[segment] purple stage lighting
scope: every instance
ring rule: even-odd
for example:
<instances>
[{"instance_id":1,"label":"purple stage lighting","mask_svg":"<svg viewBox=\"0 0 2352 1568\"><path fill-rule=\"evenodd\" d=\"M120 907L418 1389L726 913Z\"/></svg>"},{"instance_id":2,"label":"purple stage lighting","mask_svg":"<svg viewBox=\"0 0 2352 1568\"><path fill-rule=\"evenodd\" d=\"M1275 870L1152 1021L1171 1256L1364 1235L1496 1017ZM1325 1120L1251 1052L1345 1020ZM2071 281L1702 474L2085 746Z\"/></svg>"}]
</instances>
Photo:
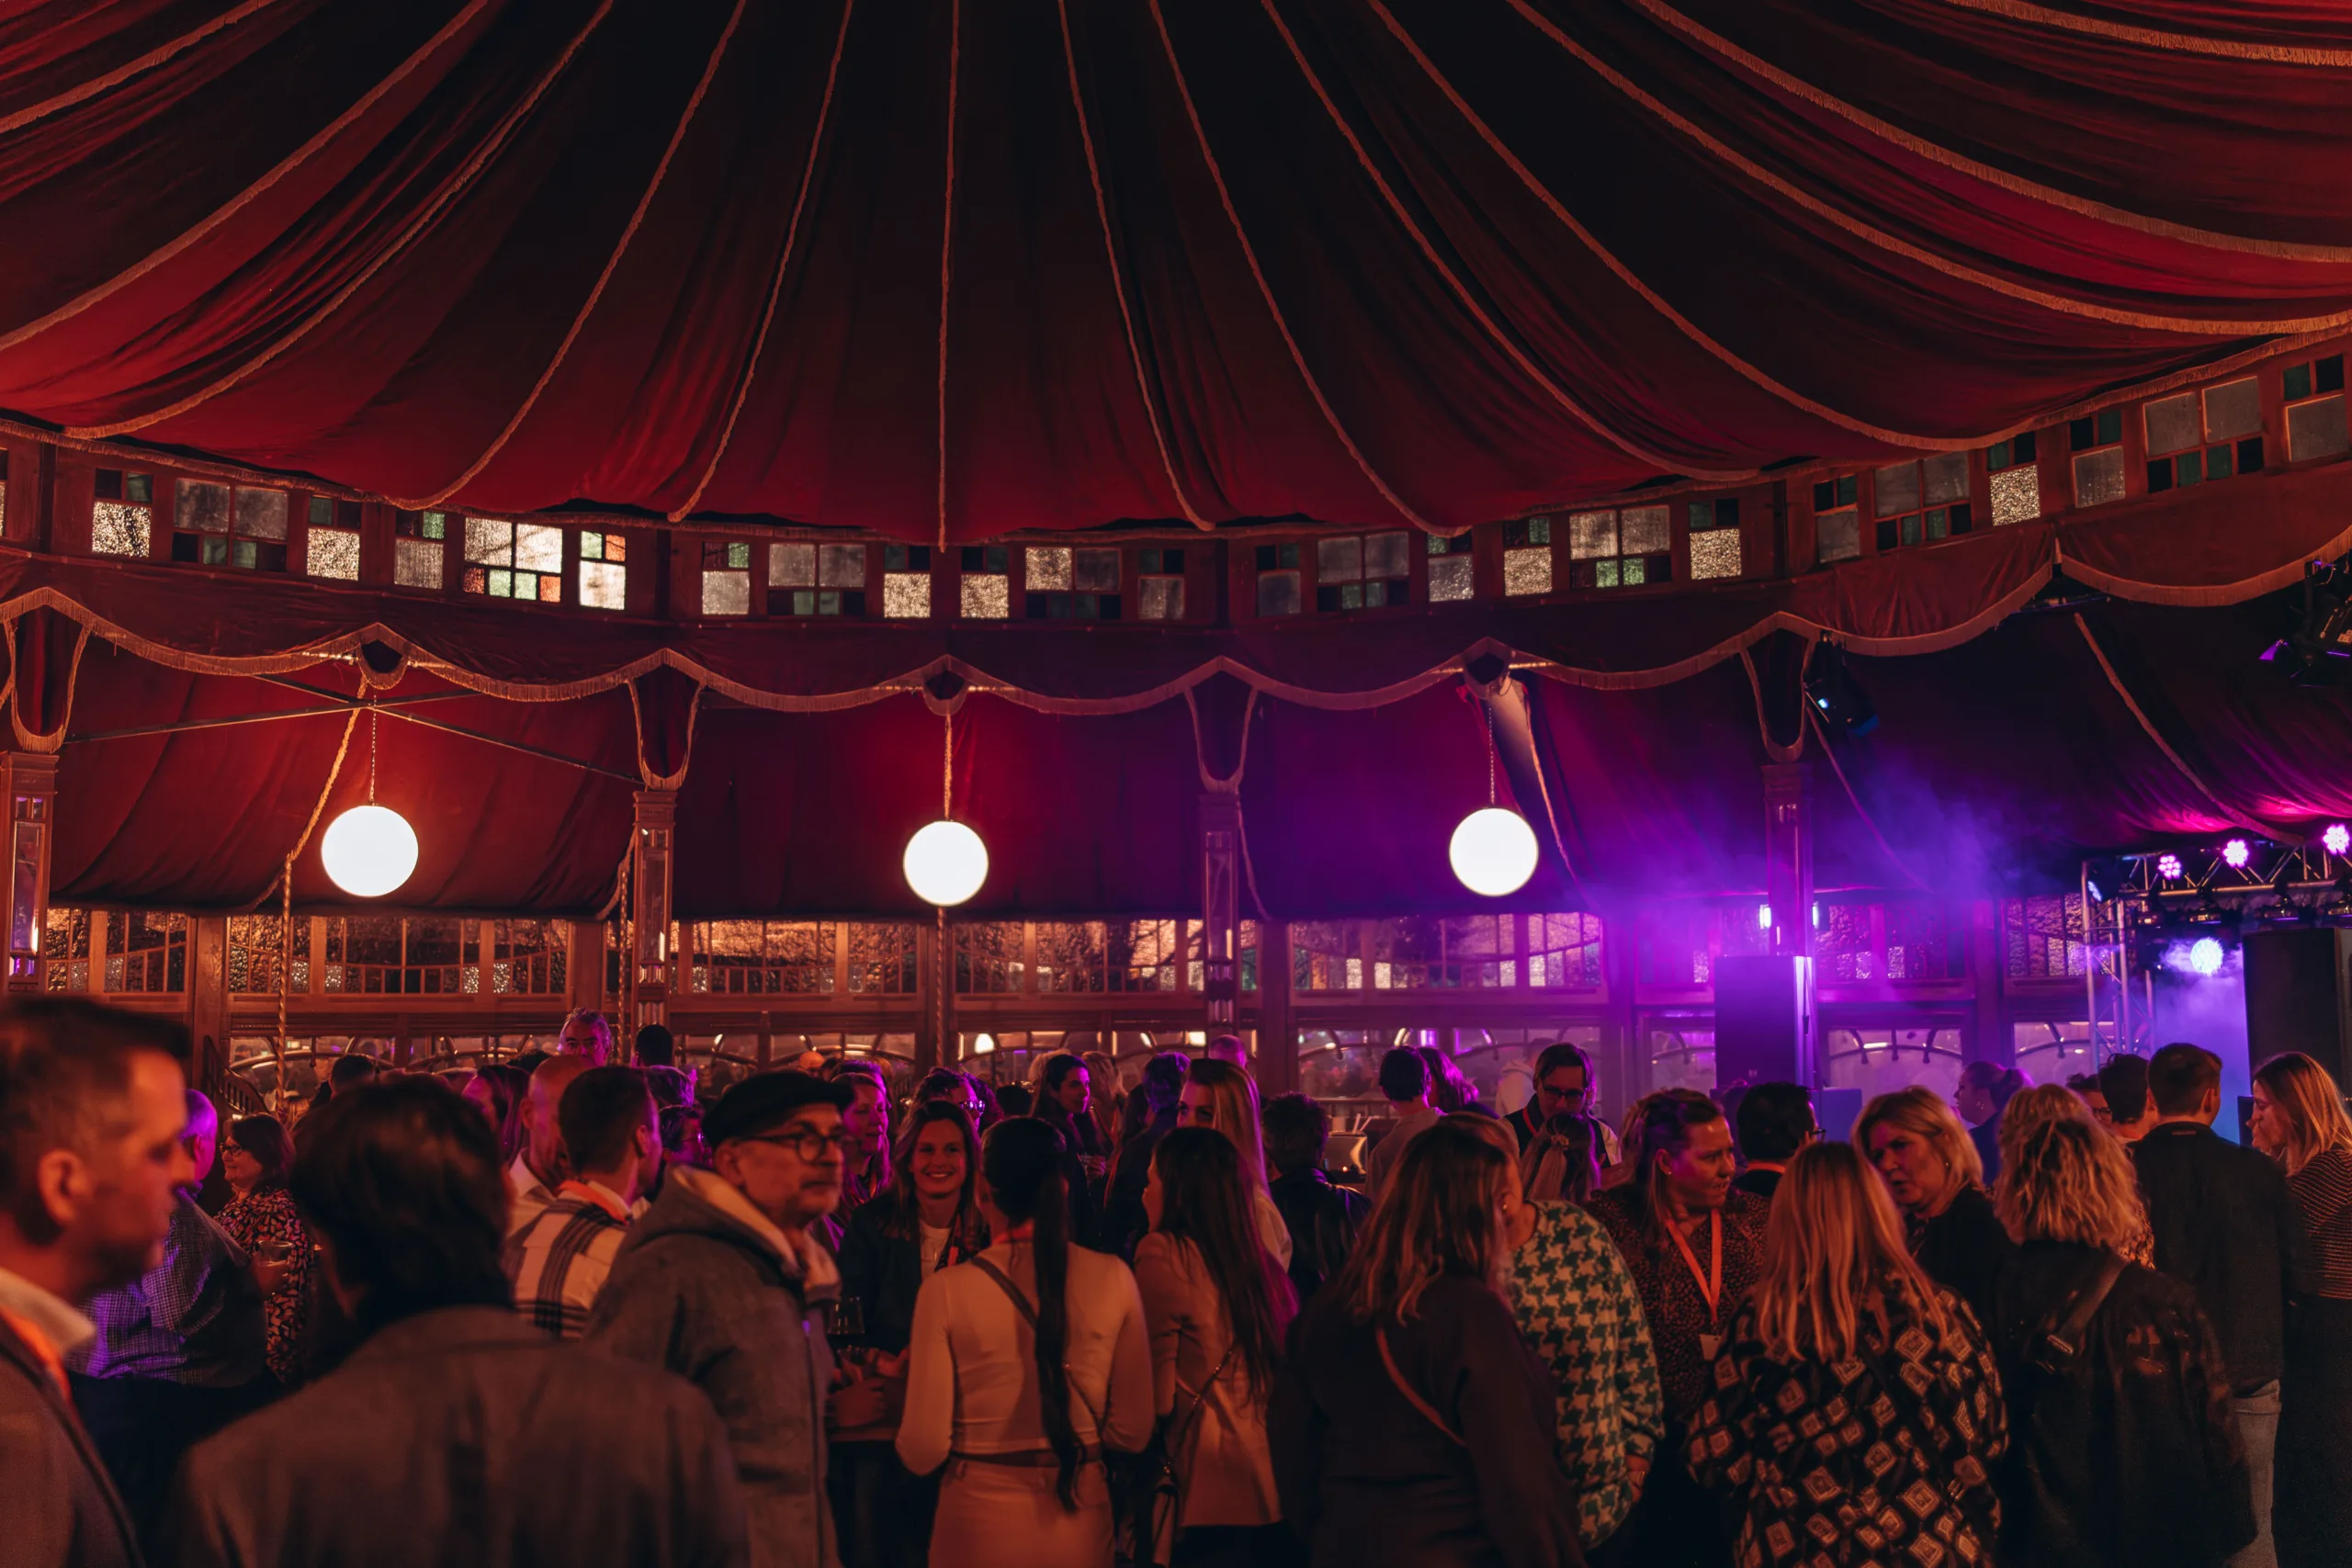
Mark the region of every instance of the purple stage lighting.
<instances>
[{"instance_id":1,"label":"purple stage lighting","mask_svg":"<svg viewBox=\"0 0 2352 1568\"><path fill-rule=\"evenodd\" d=\"M2352 848L2352 828L2343 823L2335 823L2326 828L2322 836L2323 846L2330 855L2344 856Z\"/></svg>"},{"instance_id":2,"label":"purple stage lighting","mask_svg":"<svg viewBox=\"0 0 2352 1568\"><path fill-rule=\"evenodd\" d=\"M2178 879L2183 874L2183 863L2176 853L2166 852L2158 857L2156 867L2159 877L2167 880Z\"/></svg>"},{"instance_id":3,"label":"purple stage lighting","mask_svg":"<svg viewBox=\"0 0 2352 1568\"><path fill-rule=\"evenodd\" d=\"M2210 976L2218 973L2224 962L2224 951L2221 942L2210 936L2199 939L2190 945L2188 956L2188 966L2199 976Z\"/></svg>"},{"instance_id":4,"label":"purple stage lighting","mask_svg":"<svg viewBox=\"0 0 2352 1568\"><path fill-rule=\"evenodd\" d=\"M2222 859L2232 869L2244 869L2248 863L2251 857L2250 846L2246 840L2241 838L2233 838L2225 843L2222 850Z\"/></svg>"}]
</instances>

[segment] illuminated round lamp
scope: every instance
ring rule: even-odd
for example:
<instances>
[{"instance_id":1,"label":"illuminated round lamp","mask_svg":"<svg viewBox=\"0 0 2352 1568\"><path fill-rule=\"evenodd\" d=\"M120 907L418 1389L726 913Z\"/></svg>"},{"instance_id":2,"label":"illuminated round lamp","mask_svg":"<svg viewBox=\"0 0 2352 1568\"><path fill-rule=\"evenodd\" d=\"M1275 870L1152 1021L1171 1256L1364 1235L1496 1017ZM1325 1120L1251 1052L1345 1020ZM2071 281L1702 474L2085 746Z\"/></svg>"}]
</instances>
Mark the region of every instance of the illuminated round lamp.
<instances>
[{"instance_id":1,"label":"illuminated round lamp","mask_svg":"<svg viewBox=\"0 0 2352 1568\"><path fill-rule=\"evenodd\" d=\"M1453 872L1464 886L1484 897L1498 897L1511 894L1525 885L1535 870L1539 854L1536 838L1525 819L1513 810L1490 806L1466 816L1453 833L1448 852Z\"/></svg>"},{"instance_id":2,"label":"illuminated round lamp","mask_svg":"<svg viewBox=\"0 0 2352 1568\"><path fill-rule=\"evenodd\" d=\"M359 897L380 897L402 886L414 871L419 856L419 843L413 829L399 813L379 805L367 804L345 811L329 825L321 841L321 857L328 877L343 891Z\"/></svg>"},{"instance_id":3,"label":"illuminated round lamp","mask_svg":"<svg viewBox=\"0 0 2352 1568\"><path fill-rule=\"evenodd\" d=\"M2199 976L2211 976L2218 973L2223 964L2225 954L2222 942L2213 937L2198 938L2190 946L2188 955L2188 967Z\"/></svg>"},{"instance_id":4,"label":"illuminated round lamp","mask_svg":"<svg viewBox=\"0 0 2352 1568\"><path fill-rule=\"evenodd\" d=\"M974 1055L992 1055L996 1049L996 1043L992 1035L983 1032L975 1037L972 1049Z\"/></svg>"},{"instance_id":5,"label":"illuminated round lamp","mask_svg":"<svg viewBox=\"0 0 2352 1568\"><path fill-rule=\"evenodd\" d=\"M930 822L910 838L904 852L903 870L910 887L925 902L939 908L957 907L971 898L984 884L989 868L986 845L970 827L949 819Z\"/></svg>"},{"instance_id":6,"label":"illuminated round lamp","mask_svg":"<svg viewBox=\"0 0 2352 1568\"><path fill-rule=\"evenodd\" d=\"M2322 836L2323 845L2327 853L2340 857L2345 856L2352 848L2352 828L2344 823L2338 822L2326 827Z\"/></svg>"},{"instance_id":7,"label":"illuminated round lamp","mask_svg":"<svg viewBox=\"0 0 2352 1568\"><path fill-rule=\"evenodd\" d=\"M2158 857L2156 867L2159 877L2167 881L2179 879L2183 874L2183 863L2177 854L2166 852Z\"/></svg>"},{"instance_id":8,"label":"illuminated round lamp","mask_svg":"<svg viewBox=\"0 0 2352 1568\"><path fill-rule=\"evenodd\" d=\"M2242 838L2233 838L2224 844L2222 851L2222 859L2231 868L2242 870L2250 863L2251 850L2247 840Z\"/></svg>"}]
</instances>

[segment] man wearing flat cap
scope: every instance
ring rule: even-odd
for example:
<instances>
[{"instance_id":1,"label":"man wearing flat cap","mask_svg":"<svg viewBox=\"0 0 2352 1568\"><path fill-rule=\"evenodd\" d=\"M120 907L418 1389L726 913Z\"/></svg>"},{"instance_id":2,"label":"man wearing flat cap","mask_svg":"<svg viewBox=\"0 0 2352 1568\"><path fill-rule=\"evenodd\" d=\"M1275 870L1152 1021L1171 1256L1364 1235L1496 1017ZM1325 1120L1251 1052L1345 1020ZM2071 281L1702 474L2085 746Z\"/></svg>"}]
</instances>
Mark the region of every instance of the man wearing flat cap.
<instances>
[{"instance_id":1,"label":"man wearing flat cap","mask_svg":"<svg viewBox=\"0 0 2352 1568\"><path fill-rule=\"evenodd\" d=\"M852 1096L849 1087L793 1070L755 1075L729 1089L703 1122L713 1168L675 1168L620 1250L588 1324L585 1339L617 1355L666 1368L702 1387L724 1422L746 1496L753 1568L839 1568L827 1502L824 1418L833 1364L822 1326L826 1306L839 1292L839 1272L808 1227L836 1208L843 1177L842 1111Z\"/></svg>"}]
</instances>

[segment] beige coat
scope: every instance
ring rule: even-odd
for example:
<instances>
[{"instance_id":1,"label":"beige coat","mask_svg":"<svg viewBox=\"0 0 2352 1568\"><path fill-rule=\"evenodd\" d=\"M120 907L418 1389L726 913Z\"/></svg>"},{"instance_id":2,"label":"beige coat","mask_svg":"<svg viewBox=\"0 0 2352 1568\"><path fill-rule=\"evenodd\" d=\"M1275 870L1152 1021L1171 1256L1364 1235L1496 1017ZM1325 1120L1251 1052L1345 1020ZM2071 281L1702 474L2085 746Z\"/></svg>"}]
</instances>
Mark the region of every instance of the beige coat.
<instances>
[{"instance_id":1,"label":"beige coat","mask_svg":"<svg viewBox=\"0 0 2352 1568\"><path fill-rule=\"evenodd\" d=\"M1232 1341L1229 1314L1192 1242L1154 1232L1138 1244L1134 1263L1151 1344L1157 1410L1178 1416L1172 1457L1182 1489L1179 1526L1262 1526L1282 1517L1265 1427L1265 1393L1253 1388L1238 1356L1225 1360ZM1225 1371L1209 1383L1222 1361Z\"/></svg>"}]
</instances>

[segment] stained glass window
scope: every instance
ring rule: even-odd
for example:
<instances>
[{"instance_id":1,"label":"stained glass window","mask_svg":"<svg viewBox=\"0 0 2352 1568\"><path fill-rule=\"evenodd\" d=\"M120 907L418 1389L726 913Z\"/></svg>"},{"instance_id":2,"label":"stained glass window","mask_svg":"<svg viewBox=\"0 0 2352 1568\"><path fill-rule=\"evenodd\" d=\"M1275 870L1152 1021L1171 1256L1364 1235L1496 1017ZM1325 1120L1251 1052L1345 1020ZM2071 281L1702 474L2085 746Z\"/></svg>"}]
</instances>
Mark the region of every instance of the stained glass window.
<instances>
[{"instance_id":1,"label":"stained glass window","mask_svg":"<svg viewBox=\"0 0 2352 1568\"><path fill-rule=\"evenodd\" d=\"M837 928L833 923L739 920L692 923L687 929L689 989L697 994L733 995L831 994L835 987L834 952Z\"/></svg>"},{"instance_id":2,"label":"stained glass window","mask_svg":"<svg viewBox=\"0 0 2352 1568\"><path fill-rule=\"evenodd\" d=\"M110 912L107 921L106 988L110 992L177 993L187 989L187 918L183 914L132 910Z\"/></svg>"},{"instance_id":3,"label":"stained glass window","mask_svg":"<svg viewBox=\"0 0 2352 1568\"><path fill-rule=\"evenodd\" d=\"M1375 535L1327 536L1316 540L1317 609L1324 612L1345 611L1409 603L1408 536L1400 530Z\"/></svg>"},{"instance_id":4,"label":"stained glass window","mask_svg":"<svg viewBox=\"0 0 2352 1568\"><path fill-rule=\"evenodd\" d=\"M288 531L288 494L280 490L185 479L176 483L172 555L175 561L251 570L284 570Z\"/></svg>"},{"instance_id":5,"label":"stained glass window","mask_svg":"<svg viewBox=\"0 0 2352 1568\"><path fill-rule=\"evenodd\" d=\"M625 536L611 532L584 531L580 534L579 601L583 607L623 611L627 606L627 541Z\"/></svg>"},{"instance_id":6,"label":"stained glass window","mask_svg":"<svg viewBox=\"0 0 2352 1568\"><path fill-rule=\"evenodd\" d=\"M1883 467L1874 472L1872 487L1876 547L1882 552L1970 533L1975 521L1969 493L1969 472L1966 453L1953 452Z\"/></svg>"},{"instance_id":7,"label":"stained glass window","mask_svg":"<svg viewBox=\"0 0 2352 1568\"><path fill-rule=\"evenodd\" d=\"M1663 504L1618 510L1577 513L1570 516L1571 586L1581 589L1606 589L1670 581L1671 574L1670 510ZM1512 551L1506 553L1507 578Z\"/></svg>"},{"instance_id":8,"label":"stained glass window","mask_svg":"<svg viewBox=\"0 0 2352 1568\"><path fill-rule=\"evenodd\" d=\"M2265 466L2257 379L2249 376L2196 392L2184 392L2150 400L2142 409L2148 457L2146 474L2150 494L2260 470Z\"/></svg>"},{"instance_id":9,"label":"stained glass window","mask_svg":"<svg viewBox=\"0 0 2352 1568\"><path fill-rule=\"evenodd\" d=\"M151 555L153 511L152 475L102 468L96 472L96 500L93 512L92 548L95 553L141 559Z\"/></svg>"},{"instance_id":10,"label":"stained glass window","mask_svg":"<svg viewBox=\"0 0 2352 1568\"><path fill-rule=\"evenodd\" d=\"M883 605L885 618L922 619L932 615L931 547L923 546L888 545L884 547Z\"/></svg>"},{"instance_id":11,"label":"stained glass window","mask_svg":"<svg viewBox=\"0 0 2352 1568\"><path fill-rule=\"evenodd\" d=\"M1691 578L1695 581L1737 578L1744 567L1738 497L1695 498L1687 502L1688 535Z\"/></svg>"},{"instance_id":12,"label":"stained glass window","mask_svg":"<svg viewBox=\"0 0 2352 1568\"><path fill-rule=\"evenodd\" d=\"M960 553L959 610L963 619L1004 619L1010 617L1010 550L1001 546L964 547Z\"/></svg>"},{"instance_id":13,"label":"stained glass window","mask_svg":"<svg viewBox=\"0 0 2352 1568\"><path fill-rule=\"evenodd\" d=\"M359 504L349 502L338 502L327 496L311 496L308 503L304 566L305 576L356 582L359 574Z\"/></svg>"},{"instance_id":14,"label":"stained glass window","mask_svg":"<svg viewBox=\"0 0 2352 1568\"><path fill-rule=\"evenodd\" d=\"M280 919L276 915L229 916L227 953L228 989L234 995L272 995L278 990L282 960ZM296 981L290 989L299 994L308 991L309 920L298 919L291 936Z\"/></svg>"},{"instance_id":15,"label":"stained glass window","mask_svg":"<svg viewBox=\"0 0 2352 1568\"><path fill-rule=\"evenodd\" d=\"M1120 991L1176 991L1179 987L1180 942L1186 922L1173 919L1112 921L1107 924L1109 987Z\"/></svg>"},{"instance_id":16,"label":"stained glass window","mask_svg":"<svg viewBox=\"0 0 2352 1568\"><path fill-rule=\"evenodd\" d=\"M2069 429L2075 505L2086 507L2120 501L2125 493L2124 455L2121 446L2122 410L2108 409L2072 421Z\"/></svg>"},{"instance_id":17,"label":"stained glass window","mask_svg":"<svg viewBox=\"0 0 2352 1568\"><path fill-rule=\"evenodd\" d=\"M51 992L87 993L91 987L91 911L51 905L46 912L43 954L47 964L47 987Z\"/></svg>"},{"instance_id":18,"label":"stained glass window","mask_svg":"<svg viewBox=\"0 0 2352 1568\"><path fill-rule=\"evenodd\" d=\"M1302 550L1298 543L1261 545L1255 547L1257 615L1264 618L1299 614L1304 607L1303 590Z\"/></svg>"},{"instance_id":19,"label":"stained glass window","mask_svg":"<svg viewBox=\"0 0 2352 1568\"><path fill-rule=\"evenodd\" d=\"M922 929L910 923L859 922L846 926L848 989L854 994L912 995L917 989L917 939Z\"/></svg>"},{"instance_id":20,"label":"stained glass window","mask_svg":"<svg viewBox=\"0 0 2352 1568\"><path fill-rule=\"evenodd\" d=\"M2006 972L2011 979L2077 979L2085 974L2089 961L2084 905L2080 893L2004 900L2003 923L2007 938Z\"/></svg>"},{"instance_id":21,"label":"stained glass window","mask_svg":"<svg viewBox=\"0 0 2352 1568\"><path fill-rule=\"evenodd\" d=\"M463 591L495 598L553 604L560 603L564 535L559 527L468 515L465 519L465 567Z\"/></svg>"},{"instance_id":22,"label":"stained glass window","mask_svg":"<svg viewBox=\"0 0 2352 1568\"><path fill-rule=\"evenodd\" d=\"M1504 591L1507 596L1528 596L1552 592L1555 576L1552 543L1552 519L1544 516L1506 522L1503 527L1504 539L1503 566ZM1576 528L1578 519L1571 519L1572 554ZM1611 518L1613 525L1613 513L1595 514Z\"/></svg>"},{"instance_id":23,"label":"stained glass window","mask_svg":"<svg viewBox=\"0 0 2352 1568\"><path fill-rule=\"evenodd\" d=\"M402 510L396 513L394 581L398 586L435 590L443 586L445 540L448 537L449 513L435 510L415 511Z\"/></svg>"},{"instance_id":24,"label":"stained glass window","mask_svg":"<svg viewBox=\"0 0 2352 1568\"><path fill-rule=\"evenodd\" d=\"M768 547L769 613L799 616L862 616L865 613L865 548L864 545L821 545L796 542L774 542Z\"/></svg>"},{"instance_id":25,"label":"stained glass window","mask_svg":"<svg viewBox=\"0 0 2352 1568\"><path fill-rule=\"evenodd\" d=\"M958 923L952 928L955 943L956 989L959 994L1012 994L1024 990L1024 927L1020 921Z\"/></svg>"},{"instance_id":26,"label":"stained glass window","mask_svg":"<svg viewBox=\"0 0 2352 1568\"><path fill-rule=\"evenodd\" d=\"M570 929L568 921L520 919L492 920L492 991L501 995L563 996L567 990ZM469 993L479 991L479 936L469 931L468 965L461 974L461 989Z\"/></svg>"},{"instance_id":27,"label":"stained glass window","mask_svg":"<svg viewBox=\"0 0 2352 1568\"><path fill-rule=\"evenodd\" d=\"M1029 547L1024 553L1023 615L1030 619L1117 620L1123 611L1121 558L1118 549L1062 547Z\"/></svg>"},{"instance_id":28,"label":"stained glass window","mask_svg":"<svg viewBox=\"0 0 2352 1568\"><path fill-rule=\"evenodd\" d=\"M1041 992L1087 993L1102 991L1106 986L1107 925L1101 921L1057 922L1040 921L1035 926L1036 988Z\"/></svg>"},{"instance_id":29,"label":"stained glass window","mask_svg":"<svg viewBox=\"0 0 2352 1568\"><path fill-rule=\"evenodd\" d=\"M705 541L702 545L701 611L707 616L741 616L750 614L752 547L747 541Z\"/></svg>"},{"instance_id":30,"label":"stained glass window","mask_svg":"<svg viewBox=\"0 0 2352 1568\"><path fill-rule=\"evenodd\" d=\"M322 970L322 990L330 994L479 994L480 922L447 919L404 919L390 916L329 917L325 921L325 953Z\"/></svg>"},{"instance_id":31,"label":"stained glass window","mask_svg":"<svg viewBox=\"0 0 2352 1568\"><path fill-rule=\"evenodd\" d=\"M1996 527L2038 519L2041 510L2036 433L2025 432L1987 447L1986 456L1992 519Z\"/></svg>"},{"instance_id":32,"label":"stained glass window","mask_svg":"<svg viewBox=\"0 0 2352 1568\"><path fill-rule=\"evenodd\" d=\"M1430 603L1465 602L1474 598L1476 592L1475 569L1472 542L1467 536L1451 539L1433 535L1427 536L1428 571L1428 595Z\"/></svg>"}]
</instances>

